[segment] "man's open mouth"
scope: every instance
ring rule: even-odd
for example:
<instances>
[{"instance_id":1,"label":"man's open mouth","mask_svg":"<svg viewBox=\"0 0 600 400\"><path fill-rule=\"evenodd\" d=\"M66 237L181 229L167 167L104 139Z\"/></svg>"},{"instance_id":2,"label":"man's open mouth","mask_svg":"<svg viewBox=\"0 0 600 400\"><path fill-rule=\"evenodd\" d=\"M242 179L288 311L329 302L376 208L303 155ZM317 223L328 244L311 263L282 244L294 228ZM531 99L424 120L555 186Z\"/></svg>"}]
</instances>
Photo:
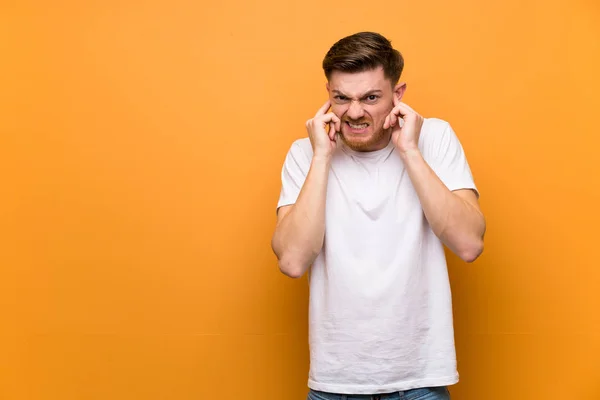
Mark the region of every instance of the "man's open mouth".
<instances>
[{"instance_id":1,"label":"man's open mouth","mask_svg":"<svg viewBox=\"0 0 600 400\"><path fill-rule=\"evenodd\" d=\"M346 121L349 126L353 129L357 129L358 130L367 128L369 125L368 123L356 124L352 123L348 121Z\"/></svg>"}]
</instances>

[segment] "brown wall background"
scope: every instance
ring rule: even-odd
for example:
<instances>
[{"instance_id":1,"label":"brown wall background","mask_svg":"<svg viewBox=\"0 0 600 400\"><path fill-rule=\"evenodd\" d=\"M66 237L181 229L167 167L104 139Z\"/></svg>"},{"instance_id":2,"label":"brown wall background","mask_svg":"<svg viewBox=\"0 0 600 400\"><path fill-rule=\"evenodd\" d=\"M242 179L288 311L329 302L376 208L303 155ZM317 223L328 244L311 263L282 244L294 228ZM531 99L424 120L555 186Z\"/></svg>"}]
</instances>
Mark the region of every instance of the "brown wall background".
<instances>
[{"instance_id":1,"label":"brown wall background","mask_svg":"<svg viewBox=\"0 0 600 400\"><path fill-rule=\"evenodd\" d=\"M116 2L4 1L0 6L0 399L304 399L308 361L306 330L307 284L280 275L270 248L282 161L293 139L305 136L304 123L326 99L320 62L335 40L360 30L376 30L390 37L406 58L407 103L421 113L450 121L461 139L482 194L481 203L489 221L485 254L471 266L449 255L461 382L450 390L455 400L557 398L592 400L600 399L600 280L598 246L600 216L598 115L600 82L600 5L596 0L483 2L474 0L405 2L278 2L273 0L204 2L167 0Z\"/></svg>"}]
</instances>

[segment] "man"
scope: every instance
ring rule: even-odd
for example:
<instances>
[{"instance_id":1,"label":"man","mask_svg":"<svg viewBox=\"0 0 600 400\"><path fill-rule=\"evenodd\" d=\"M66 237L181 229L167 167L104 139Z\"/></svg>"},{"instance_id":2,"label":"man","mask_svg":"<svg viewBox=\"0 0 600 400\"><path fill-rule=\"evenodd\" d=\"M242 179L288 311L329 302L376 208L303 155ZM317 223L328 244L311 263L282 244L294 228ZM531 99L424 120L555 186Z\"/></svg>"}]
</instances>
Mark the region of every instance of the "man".
<instances>
[{"instance_id":1,"label":"man","mask_svg":"<svg viewBox=\"0 0 600 400\"><path fill-rule=\"evenodd\" d=\"M295 279L310 269L309 342L310 346L309 399L428 399L449 399L447 386L457 383L451 296L443 245L467 262L473 262L482 253L485 221L478 203L479 194L459 140L448 123L440 119L424 118L401 100L407 86L399 81L404 64L402 56L386 38L376 33L362 32L343 38L332 46L323 61L329 99L306 124L308 137L294 142L287 155L282 172L282 187L278 205L278 222L271 242L282 272Z\"/></svg>"}]
</instances>

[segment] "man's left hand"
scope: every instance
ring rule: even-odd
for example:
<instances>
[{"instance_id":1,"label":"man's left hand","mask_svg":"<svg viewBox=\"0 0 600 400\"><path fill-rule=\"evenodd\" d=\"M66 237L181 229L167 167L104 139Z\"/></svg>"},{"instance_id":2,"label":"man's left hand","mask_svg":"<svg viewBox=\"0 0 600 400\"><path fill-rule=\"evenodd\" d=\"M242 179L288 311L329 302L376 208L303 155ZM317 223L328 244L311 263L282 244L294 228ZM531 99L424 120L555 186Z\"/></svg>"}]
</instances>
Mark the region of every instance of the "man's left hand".
<instances>
[{"instance_id":1,"label":"man's left hand","mask_svg":"<svg viewBox=\"0 0 600 400\"><path fill-rule=\"evenodd\" d=\"M392 126L392 140L397 149L402 154L415 151L419 151L418 145L421 129L423 124L424 118L407 105L399 101L394 94L394 107L384 122L384 130Z\"/></svg>"}]
</instances>

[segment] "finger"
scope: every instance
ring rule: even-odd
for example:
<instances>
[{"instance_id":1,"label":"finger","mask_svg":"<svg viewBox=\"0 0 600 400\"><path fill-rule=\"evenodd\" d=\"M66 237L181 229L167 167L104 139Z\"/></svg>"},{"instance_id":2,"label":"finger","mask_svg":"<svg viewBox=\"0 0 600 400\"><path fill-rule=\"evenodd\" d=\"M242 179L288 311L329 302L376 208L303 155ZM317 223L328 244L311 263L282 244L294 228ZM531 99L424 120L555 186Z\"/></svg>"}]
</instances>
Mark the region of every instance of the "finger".
<instances>
[{"instance_id":1,"label":"finger","mask_svg":"<svg viewBox=\"0 0 600 400\"><path fill-rule=\"evenodd\" d=\"M329 113L324 116L329 122L334 132L334 134L340 131L341 129L341 120L333 113Z\"/></svg>"},{"instance_id":2,"label":"finger","mask_svg":"<svg viewBox=\"0 0 600 400\"><path fill-rule=\"evenodd\" d=\"M397 122L398 116L400 112L398 108L397 107L400 103L400 101L394 92L393 97L393 101L394 107L391 112L390 115L390 126L395 126Z\"/></svg>"},{"instance_id":3,"label":"finger","mask_svg":"<svg viewBox=\"0 0 600 400\"><path fill-rule=\"evenodd\" d=\"M407 104L403 102L399 101L398 104L398 106L403 107L405 109L406 109L411 112L414 112L414 110Z\"/></svg>"},{"instance_id":4,"label":"finger","mask_svg":"<svg viewBox=\"0 0 600 400\"><path fill-rule=\"evenodd\" d=\"M335 113L331 112L332 113L328 113L331 115L332 121L334 121L336 123L340 123L340 119L339 118Z\"/></svg>"},{"instance_id":5,"label":"finger","mask_svg":"<svg viewBox=\"0 0 600 400\"><path fill-rule=\"evenodd\" d=\"M329 133L330 139L335 141L336 136L340 131L340 122L338 118L336 116L336 120L338 121L332 120L330 123L330 129Z\"/></svg>"},{"instance_id":6,"label":"finger","mask_svg":"<svg viewBox=\"0 0 600 400\"><path fill-rule=\"evenodd\" d=\"M324 115L329 109L331 105L330 100L327 100L327 101L317 112L315 116L316 117Z\"/></svg>"},{"instance_id":7,"label":"finger","mask_svg":"<svg viewBox=\"0 0 600 400\"><path fill-rule=\"evenodd\" d=\"M395 107L390 114L389 116L390 118L390 126L392 127L396 125L397 120L397 116L398 110L397 111Z\"/></svg>"},{"instance_id":8,"label":"finger","mask_svg":"<svg viewBox=\"0 0 600 400\"><path fill-rule=\"evenodd\" d=\"M406 104L401 102L399 102L397 106L394 108L398 110L400 115L403 117L407 115L412 113L416 114L414 110Z\"/></svg>"},{"instance_id":9,"label":"finger","mask_svg":"<svg viewBox=\"0 0 600 400\"><path fill-rule=\"evenodd\" d=\"M401 118L397 116L396 115L396 120L392 128L392 134L401 132L404 125L404 120Z\"/></svg>"},{"instance_id":10,"label":"finger","mask_svg":"<svg viewBox=\"0 0 600 400\"><path fill-rule=\"evenodd\" d=\"M322 121L325 123L331 122L338 123L340 122L340 120L337 116L337 115L331 112L321 116Z\"/></svg>"},{"instance_id":11,"label":"finger","mask_svg":"<svg viewBox=\"0 0 600 400\"><path fill-rule=\"evenodd\" d=\"M383 128L386 129L390 126L389 123L390 116L388 113L388 117L387 115L384 122Z\"/></svg>"},{"instance_id":12,"label":"finger","mask_svg":"<svg viewBox=\"0 0 600 400\"><path fill-rule=\"evenodd\" d=\"M397 101L397 105L393 108L390 114L391 122L391 126L394 126L398 121L398 119L402 119L408 115L410 113L414 113L414 111L404 103Z\"/></svg>"},{"instance_id":13,"label":"finger","mask_svg":"<svg viewBox=\"0 0 600 400\"><path fill-rule=\"evenodd\" d=\"M397 111L394 110L396 109L393 109L388 116L388 127L392 127L395 126L397 118L397 114L396 116Z\"/></svg>"}]
</instances>

